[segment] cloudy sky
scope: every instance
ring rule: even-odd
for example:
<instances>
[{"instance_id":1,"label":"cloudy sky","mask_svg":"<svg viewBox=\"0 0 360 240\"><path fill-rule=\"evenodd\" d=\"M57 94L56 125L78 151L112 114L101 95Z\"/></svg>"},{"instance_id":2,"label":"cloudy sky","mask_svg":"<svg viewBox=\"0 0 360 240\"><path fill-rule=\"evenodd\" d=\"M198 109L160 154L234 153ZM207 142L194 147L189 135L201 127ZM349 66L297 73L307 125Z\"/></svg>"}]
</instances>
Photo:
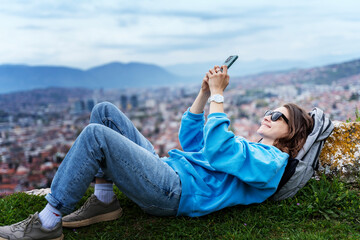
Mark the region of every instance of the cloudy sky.
<instances>
[{"instance_id":1,"label":"cloudy sky","mask_svg":"<svg viewBox=\"0 0 360 240\"><path fill-rule=\"evenodd\" d=\"M188 63L216 62L225 59L228 55L237 54L241 62L262 61L295 61L315 64L348 60L360 57L360 1L356 0L310 0L281 1L283 0L222 1L184 0L180 1L160 0L129 1L63 0L35 0L31 1L7 0L0 0L0 64L59 65L78 67L84 69L114 61L154 63L163 66Z\"/></svg>"}]
</instances>

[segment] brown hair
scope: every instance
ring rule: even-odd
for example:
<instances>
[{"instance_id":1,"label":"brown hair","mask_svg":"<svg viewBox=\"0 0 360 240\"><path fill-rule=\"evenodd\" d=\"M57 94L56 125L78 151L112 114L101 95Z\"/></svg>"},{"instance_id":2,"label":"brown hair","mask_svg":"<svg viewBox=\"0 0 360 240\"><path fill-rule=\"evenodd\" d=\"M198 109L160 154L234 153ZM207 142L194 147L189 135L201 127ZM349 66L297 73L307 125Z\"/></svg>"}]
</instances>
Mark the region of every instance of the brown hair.
<instances>
[{"instance_id":1,"label":"brown hair","mask_svg":"<svg viewBox=\"0 0 360 240\"><path fill-rule=\"evenodd\" d=\"M288 124L289 128L289 133L286 137L275 140L273 145L282 151L288 153L290 156L290 158L294 158L302 148L306 141L307 137L311 132L313 128L313 120L309 114L302 108L292 103L288 103L282 106L288 109L289 115L288 119L290 120Z\"/></svg>"}]
</instances>

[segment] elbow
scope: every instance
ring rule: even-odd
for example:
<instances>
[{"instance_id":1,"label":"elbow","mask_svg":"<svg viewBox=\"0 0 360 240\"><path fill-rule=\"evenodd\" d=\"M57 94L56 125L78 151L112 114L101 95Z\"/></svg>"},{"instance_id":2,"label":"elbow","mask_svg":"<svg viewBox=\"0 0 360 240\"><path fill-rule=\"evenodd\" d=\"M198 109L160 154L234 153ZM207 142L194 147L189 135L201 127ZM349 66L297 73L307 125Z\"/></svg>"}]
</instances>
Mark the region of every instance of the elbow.
<instances>
[{"instance_id":1,"label":"elbow","mask_svg":"<svg viewBox=\"0 0 360 240\"><path fill-rule=\"evenodd\" d=\"M207 145L204 149L204 155L207 160L210 164L210 165L215 164L221 159L224 160L231 158L234 156L235 156L235 154L232 150L232 149L227 148L223 148L221 145L219 146L214 145L210 147L208 146ZM221 162L223 162L222 160Z\"/></svg>"},{"instance_id":2,"label":"elbow","mask_svg":"<svg viewBox=\"0 0 360 240\"><path fill-rule=\"evenodd\" d=\"M209 139L209 138L205 140L204 154L206 158L210 163L220 158L231 158L239 154L240 153L238 144L234 144L234 138L231 136L225 139L221 139L222 141L217 140L219 139L213 139L215 138Z\"/></svg>"},{"instance_id":3,"label":"elbow","mask_svg":"<svg viewBox=\"0 0 360 240\"><path fill-rule=\"evenodd\" d=\"M214 163L214 159L216 159L219 154L218 153L215 149L210 149L212 148L205 147L204 150L204 155L205 159L210 163L210 166L213 161Z\"/></svg>"},{"instance_id":4,"label":"elbow","mask_svg":"<svg viewBox=\"0 0 360 240\"><path fill-rule=\"evenodd\" d=\"M204 155L207 160L208 160L210 164L216 160L226 155L226 150L224 147L224 143L222 142L217 141L214 139L211 140L213 141L205 141L204 151Z\"/></svg>"}]
</instances>

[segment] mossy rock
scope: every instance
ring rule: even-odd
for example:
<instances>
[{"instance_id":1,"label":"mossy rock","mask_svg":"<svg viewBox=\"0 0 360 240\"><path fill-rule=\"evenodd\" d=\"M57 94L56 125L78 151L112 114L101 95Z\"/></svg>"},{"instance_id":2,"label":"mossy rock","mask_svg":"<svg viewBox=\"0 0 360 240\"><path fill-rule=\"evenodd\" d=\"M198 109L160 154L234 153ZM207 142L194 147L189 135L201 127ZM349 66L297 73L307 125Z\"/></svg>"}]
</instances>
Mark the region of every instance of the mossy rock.
<instances>
[{"instance_id":1,"label":"mossy rock","mask_svg":"<svg viewBox=\"0 0 360 240\"><path fill-rule=\"evenodd\" d=\"M332 175L337 174L343 178L350 181L354 180L359 175L360 171L360 122L353 122L349 123L339 122L334 122L334 130L325 143L322 151L320 155L320 166L319 171L328 174Z\"/></svg>"}]
</instances>

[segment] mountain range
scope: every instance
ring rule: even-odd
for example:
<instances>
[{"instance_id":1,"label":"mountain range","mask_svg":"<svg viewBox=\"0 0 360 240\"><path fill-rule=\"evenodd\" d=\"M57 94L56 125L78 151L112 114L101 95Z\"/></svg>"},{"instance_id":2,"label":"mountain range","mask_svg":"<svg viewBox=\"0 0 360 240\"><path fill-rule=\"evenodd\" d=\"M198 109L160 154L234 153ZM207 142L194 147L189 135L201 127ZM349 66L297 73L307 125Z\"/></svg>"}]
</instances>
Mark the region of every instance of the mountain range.
<instances>
[{"instance_id":1,"label":"mountain range","mask_svg":"<svg viewBox=\"0 0 360 240\"><path fill-rule=\"evenodd\" d=\"M360 82L360 58L355 60L340 63L332 64L320 67L307 68L303 69L294 69L286 71L268 72L252 75L232 78L232 82L236 82L248 88L255 88L261 86L263 87L268 86L275 87L281 85L295 85L299 83L305 83L317 85L318 84L330 84L335 81L344 85L350 85L355 82L358 83Z\"/></svg>"},{"instance_id":2,"label":"mountain range","mask_svg":"<svg viewBox=\"0 0 360 240\"><path fill-rule=\"evenodd\" d=\"M188 76L180 76L172 73L166 69L157 65L141 63L124 63L114 62L85 70L70 67L54 66L38 66L16 65L0 65L0 93L5 93L35 89L52 87L69 88L85 88L94 89L98 88L109 89L140 88L166 86L187 85L196 83L195 78L200 85L201 78ZM263 85L267 82L270 83L285 83L312 82L316 84L326 84L336 80L360 74L360 59L318 67L302 69L294 69L286 71L270 72L246 76L241 78L231 77L234 81L239 80L245 84L254 84L255 86L260 83ZM230 74L232 69L229 69Z\"/></svg>"},{"instance_id":3,"label":"mountain range","mask_svg":"<svg viewBox=\"0 0 360 240\"><path fill-rule=\"evenodd\" d=\"M16 65L0 65L0 93L20 91L50 87L69 87L67 88L83 87L95 89L96 88L102 88L106 89L111 88L153 87L169 85L175 85L185 81L189 78L182 78L169 72L163 68L155 65L142 63L127 63L127 64L116 62L111 63L85 70L75 68L58 66L38 66Z\"/></svg>"}]
</instances>

